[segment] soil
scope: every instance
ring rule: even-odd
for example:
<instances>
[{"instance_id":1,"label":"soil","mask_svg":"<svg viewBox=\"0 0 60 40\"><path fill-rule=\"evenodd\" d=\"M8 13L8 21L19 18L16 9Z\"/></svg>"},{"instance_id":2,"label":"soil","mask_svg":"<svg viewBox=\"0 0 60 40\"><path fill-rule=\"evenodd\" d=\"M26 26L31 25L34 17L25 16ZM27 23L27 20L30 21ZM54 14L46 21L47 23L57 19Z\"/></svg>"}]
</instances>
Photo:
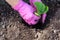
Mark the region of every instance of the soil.
<instances>
[{"instance_id":1,"label":"soil","mask_svg":"<svg viewBox=\"0 0 60 40\"><path fill-rule=\"evenodd\" d=\"M16 10L12 9L12 7L4 0L0 0L0 40L60 40L60 1L58 0L42 0L42 2L49 6L49 10L47 14L46 22L44 24L40 23L37 24L33 26L30 26L24 22L24 21ZM25 2L26 2L26 1L25 0ZM28 1L27 0L27 2L28 2Z\"/></svg>"}]
</instances>

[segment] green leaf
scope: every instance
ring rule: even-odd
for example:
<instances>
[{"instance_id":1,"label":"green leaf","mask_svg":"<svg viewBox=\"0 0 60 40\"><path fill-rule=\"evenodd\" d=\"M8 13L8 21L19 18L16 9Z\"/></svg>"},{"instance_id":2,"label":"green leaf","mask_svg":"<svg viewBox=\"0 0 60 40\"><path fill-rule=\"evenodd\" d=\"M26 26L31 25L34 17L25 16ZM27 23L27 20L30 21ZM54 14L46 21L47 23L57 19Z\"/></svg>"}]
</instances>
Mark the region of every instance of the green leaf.
<instances>
[{"instance_id":1,"label":"green leaf","mask_svg":"<svg viewBox=\"0 0 60 40\"><path fill-rule=\"evenodd\" d=\"M33 3L35 4L37 11L38 15L40 15L44 13L45 11L45 14L48 10L48 6L46 6L41 2L37 2Z\"/></svg>"}]
</instances>

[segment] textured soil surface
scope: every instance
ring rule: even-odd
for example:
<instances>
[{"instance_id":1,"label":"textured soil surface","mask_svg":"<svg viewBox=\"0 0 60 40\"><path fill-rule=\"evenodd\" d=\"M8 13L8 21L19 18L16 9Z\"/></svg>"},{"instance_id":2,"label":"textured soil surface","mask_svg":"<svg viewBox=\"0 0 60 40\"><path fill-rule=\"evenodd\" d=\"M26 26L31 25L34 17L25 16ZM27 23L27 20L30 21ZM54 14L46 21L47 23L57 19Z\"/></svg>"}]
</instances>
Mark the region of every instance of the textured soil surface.
<instances>
[{"instance_id":1,"label":"textured soil surface","mask_svg":"<svg viewBox=\"0 0 60 40\"><path fill-rule=\"evenodd\" d=\"M49 12L46 14L48 15L46 19L46 23L42 25L41 23L36 24L38 25L32 26L28 26L23 20L20 16L18 12L11 8L11 7L7 2L6 4L5 0L0 0L0 40L60 40L60 1L59 0L55 1L57 0L48 0L50 1L46 0L47 1L43 0L42 1L42 2L49 6ZM27 2L28 2L28 1L27 0ZM41 24L41 25L40 26L40 24Z\"/></svg>"}]
</instances>

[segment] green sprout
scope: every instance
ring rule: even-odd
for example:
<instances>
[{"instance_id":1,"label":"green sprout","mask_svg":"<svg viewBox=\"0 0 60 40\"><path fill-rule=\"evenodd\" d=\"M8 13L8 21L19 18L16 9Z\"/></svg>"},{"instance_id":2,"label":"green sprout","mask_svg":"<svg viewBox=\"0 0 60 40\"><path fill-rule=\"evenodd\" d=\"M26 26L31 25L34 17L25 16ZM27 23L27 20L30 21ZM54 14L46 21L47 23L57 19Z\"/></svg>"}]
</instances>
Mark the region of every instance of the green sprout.
<instances>
[{"instance_id":1,"label":"green sprout","mask_svg":"<svg viewBox=\"0 0 60 40\"><path fill-rule=\"evenodd\" d=\"M34 13L39 16L44 13L48 12L48 8L49 10L48 6L45 5L41 2L35 2L34 5L36 6L37 12L38 13Z\"/></svg>"}]
</instances>

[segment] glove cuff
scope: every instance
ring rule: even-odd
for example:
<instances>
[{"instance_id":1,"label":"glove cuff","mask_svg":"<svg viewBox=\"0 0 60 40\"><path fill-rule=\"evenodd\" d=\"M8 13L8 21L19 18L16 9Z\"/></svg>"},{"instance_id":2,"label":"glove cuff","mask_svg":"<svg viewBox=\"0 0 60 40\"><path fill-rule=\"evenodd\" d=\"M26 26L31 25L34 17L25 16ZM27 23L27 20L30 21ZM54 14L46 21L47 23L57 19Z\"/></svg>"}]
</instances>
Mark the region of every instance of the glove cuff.
<instances>
[{"instance_id":1,"label":"glove cuff","mask_svg":"<svg viewBox=\"0 0 60 40\"><path fill-rule=\"evenodd\" d=\"M23 2L21 1L19 1L16 5L12 7L14 9L18 11L20 8L21 7L23 6Z\"/></svg>"}]
</instances>

